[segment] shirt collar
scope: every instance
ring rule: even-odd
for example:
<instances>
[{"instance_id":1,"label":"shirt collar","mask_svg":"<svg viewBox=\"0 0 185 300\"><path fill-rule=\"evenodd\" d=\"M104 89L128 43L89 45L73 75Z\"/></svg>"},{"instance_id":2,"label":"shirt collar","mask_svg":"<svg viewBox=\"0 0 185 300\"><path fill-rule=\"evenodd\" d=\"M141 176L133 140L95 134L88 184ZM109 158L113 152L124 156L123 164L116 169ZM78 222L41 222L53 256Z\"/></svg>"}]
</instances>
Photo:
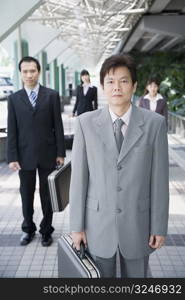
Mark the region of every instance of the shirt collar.
<instances>
[{"instance_id":1,"label":"shirt collar","mask_svg":"<svg viewBox=\"0 0 185 300\"><path fill-rule=\"evenodd\" d=\"M159 93L157 93L156 97L152 99L150 97L149 93L145 95L144 98L144 99L148 99L152 101L158 101L158 100L163 98L161 94Z\"/></svg>"},{"instance_id":2,"label":"shirt collar","mask_svg":"<svg viewBox=\"0 0 185 300\"><path fill-rule=\"evenodd\" d=\"M88 84L82 84L83 87L91 87L92 89L93 85L90 83Z\"/></svg>"},{"instance_id":3,"label":"shirt collar","mask_svg":"<svg viewBox=\"0 0 185 300\"><path fill-rule=\"evenodd\" d=\"M118 118L122 119L124 123L128 126L130 119L132 108L132 104L130 104L130 106L126 113L124 114L120 117L117 116L110 108L109 106L109 111L113 124L117 118Z\"/></svg>"},{"instance_id":4,"label":"shirt collar","mask_svg":"<svg viewBox=\"0 0 185 300\"><path fill-rule=\"evenodd\" d=\"M25 86L24 87L24 88L26 91L28 95L29 96L31 92L32 91L33 91L38 95L40 85L38 82L35 87L31 89Z\"/></svg>"}]
</instances>

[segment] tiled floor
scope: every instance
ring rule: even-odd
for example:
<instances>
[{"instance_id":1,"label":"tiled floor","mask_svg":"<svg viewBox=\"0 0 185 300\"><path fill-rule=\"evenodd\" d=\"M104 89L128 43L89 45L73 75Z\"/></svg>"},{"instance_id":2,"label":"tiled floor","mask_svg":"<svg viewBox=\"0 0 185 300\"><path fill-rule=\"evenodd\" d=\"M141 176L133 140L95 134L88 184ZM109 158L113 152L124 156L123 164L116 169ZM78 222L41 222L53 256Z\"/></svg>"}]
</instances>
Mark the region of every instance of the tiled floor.
<instances>
[{"instance_id":1,"label":"tiled floor","mask_svg":"<svg viewBox=\"0 0 185 300\"><path fill-rule=\"evenodd\" d=\"M68 232L68 206L64 212L54 213L53 223L55 230L53 235L54 239L52 246L48 247L42 247L39 233L37 233L33 241L27 246L20 246L19 242L21 234L21 225L22 219L21 202L19 194L19 181L17 173L13 173L8 168L5 162L0 163L0 277L7 278L17 277L26 278L36 278L40 277L54 278L58 277L57 253L57 241L62 233ZM172 277L185 278L185 155L184 146L177 142L173 135L169 135L170 163L170 212L168 232L166 243L164 247L154 252L150 257L150 264L149 277ZM40 205L38 190L38 185L35 196L35 207L34 220L38 227L42 216Z\"/></svg>"}]
</instances>

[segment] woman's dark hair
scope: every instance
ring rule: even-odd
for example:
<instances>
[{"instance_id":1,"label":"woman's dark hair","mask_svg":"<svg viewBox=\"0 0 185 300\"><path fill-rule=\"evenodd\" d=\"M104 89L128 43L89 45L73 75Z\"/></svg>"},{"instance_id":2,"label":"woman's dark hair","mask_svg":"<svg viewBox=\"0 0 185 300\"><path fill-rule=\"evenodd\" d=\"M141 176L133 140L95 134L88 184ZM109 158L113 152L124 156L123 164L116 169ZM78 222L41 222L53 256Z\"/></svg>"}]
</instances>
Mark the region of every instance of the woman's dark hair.
<instances>
[{"instance_id":1,"label":"woman's dark hair","mask_svg":"<svg viewBox=\"0 0 185 300\"><path fill-rule=\"evenodd\" d=\"M19 63L18 68L19 66L19 71L21 71L21 64L24 62L34 62L36 64L38 72L40 72L41 68L39 61L35 58L30 56L26 56L22 58Z\"/></svg>"},{"instance_id":2,"label":"woman's dark hair","mask_svg":"<svg viewBox=\"0 0 185 300\"><path fill-rule=\"evenodd\" d=\"M160 86L160 80L158 78L154 77L150 77L147 82L145 87L144 94L145 95L148 93L147 86L152 83L155 83L159 88Z\"/></svg>"},{"instance_id":3,"label":"woman's dark hair","mask_svg":"<svg viewBox=\"0 0 185 300\"><path fill-rule=\"evenodd\" d=\"M115 69L119 67L127 67L130 72L133 84L137 81L136 69L136 65L134 60L130 55L126 55L126 54L124 55L113 55L106 59L102 65L100 72L100 83L103 87L104 83L104 79L107 73L109 73L110 70L113 69L113 73Z\"/></svg>"},{"instance_id":4,"label":"woman's dark hair","mask_svg":"<svg viewBox=\"0 0 185 300\"><path fill-rule=\"evenodd\" d=\"M80 76L89 75L89 72L87 70L83 69L80 74Z\"/></svg>"},{"instance_id":5,"label":"woman's dark hair","mask_svg":"<svg viewBox=\"0 0 185 300\"><path fill-rule=\"evenodd\" d=\"M152 83L154 83L159 86L160 86L160 80L158 78L154 77L150 77L147 82L146 86Z\"/></svg>"},{"instance_id":6,"label":"woman's dark hair","mask_svg":"<svg viewBox=\"0 0 185 300\"><path fill-rule=\"evenodd\" d=\"M87 75L90 77L90 75L88 71L84 69L83 69L80 74L81 86L83 83L83 82L81 78L82 76Z\"/></svg>"}]
</instances>

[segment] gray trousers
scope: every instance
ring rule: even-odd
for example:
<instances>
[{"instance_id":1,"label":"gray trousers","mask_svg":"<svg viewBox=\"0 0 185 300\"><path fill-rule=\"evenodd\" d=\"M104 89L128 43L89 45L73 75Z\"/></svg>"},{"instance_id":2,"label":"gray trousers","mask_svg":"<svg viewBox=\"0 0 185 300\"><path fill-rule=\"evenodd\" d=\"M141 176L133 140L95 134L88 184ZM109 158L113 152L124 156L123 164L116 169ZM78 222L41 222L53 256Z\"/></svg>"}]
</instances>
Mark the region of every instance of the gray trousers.
<instances>
[{"instance_id":1,"label":"gray trousers","mask_svg":"<svg viewBox=\"0 0 185 300\"><path fill-rule=\"evenodd\" d=\"M121 278L146 278L147 276L147 272L148 266L149 256L146 256L142 258L138 259L125 259L122 255L119 250L118 250L116 254L113 257L109 258L102 258L91 254L91 255L95 262L101 273L101 277L106 278L112 277L116 277L116 258L117 254L119 256L120 264L120 268Z\"/></svg>"}]
</instances>

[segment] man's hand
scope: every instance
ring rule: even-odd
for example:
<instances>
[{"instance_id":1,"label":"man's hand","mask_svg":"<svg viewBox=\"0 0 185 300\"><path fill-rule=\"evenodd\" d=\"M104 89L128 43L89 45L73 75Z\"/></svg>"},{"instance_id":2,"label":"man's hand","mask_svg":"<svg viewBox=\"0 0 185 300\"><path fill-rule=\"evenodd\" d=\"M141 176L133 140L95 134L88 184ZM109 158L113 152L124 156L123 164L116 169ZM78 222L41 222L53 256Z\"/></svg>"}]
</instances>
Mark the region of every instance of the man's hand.
<instances>
[{"instance_id":1,"label":"man's hand","mask_svg":"<svg viewBox=\"0 0 185 300\"><path fill-rule=\"evenodd\" d=\"M163 246L165 241L165 237L164 236L156 235L151 235L149 241L149 246L154 249L158 249L162 247Z\"/></svg>"},{"instance_id":2,"label":"man's hand","mask_svg":"<svg viewBox=\"0 0 185 300\"><path fill-rule=\"evenodd\" d=\"M57 157L56 160L57 165L63 165L64 163L64 157Z\"/></svg>"},{"instance_id":3,"label":"man's hand","mask_svg":"<svg viewBox=\"0 0 185 300\"><path fill-rule=\"evenodd\" d=\"M12 171L16 171L21 169L21 168L18 162L16 161L17 162L13 162L9 163L9 167Z\"/></svg>"},{"instance_id":4,"label":"man's hand","mask_svg":"<svg viewBox=\"0 0 185 300\"><path fill-rule=\"evenodd\" d=\"M75 249L80 250L80 245L82 241L83 241L83 242L87 248L87 241L86 237L85 232L72 232L71 235L73 242L74 248L77 248Z\"/></svg>"}]
</instances>

